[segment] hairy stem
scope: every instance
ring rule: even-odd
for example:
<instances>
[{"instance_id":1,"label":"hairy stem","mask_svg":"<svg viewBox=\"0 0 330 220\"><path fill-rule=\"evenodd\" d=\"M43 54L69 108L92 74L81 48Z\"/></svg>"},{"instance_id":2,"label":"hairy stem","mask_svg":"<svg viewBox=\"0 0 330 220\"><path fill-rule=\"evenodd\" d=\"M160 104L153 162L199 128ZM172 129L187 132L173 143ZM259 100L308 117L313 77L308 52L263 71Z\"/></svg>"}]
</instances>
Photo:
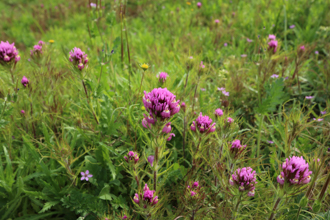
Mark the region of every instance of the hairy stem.
<instances>
[{"instance_id":1,"label":"hairy stem","mask_svg":"<svg viewBox=\"0 0 330 220\"><path fill-rule=\"evenodd\" d=\"M275 212L277 209L279 202L280 204L281 198L278 198L276 201L272 210L272 212L269 218L269 220L273 220L273 219L275 216Z\"/></svg>"}]
</instances>

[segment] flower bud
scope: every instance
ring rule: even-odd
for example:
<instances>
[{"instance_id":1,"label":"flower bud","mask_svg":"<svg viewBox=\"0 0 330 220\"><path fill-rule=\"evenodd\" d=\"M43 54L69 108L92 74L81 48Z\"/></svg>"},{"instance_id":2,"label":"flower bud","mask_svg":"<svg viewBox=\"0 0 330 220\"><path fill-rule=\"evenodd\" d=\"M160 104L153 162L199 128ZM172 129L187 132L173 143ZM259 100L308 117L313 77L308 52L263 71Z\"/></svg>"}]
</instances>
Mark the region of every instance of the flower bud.
<instances>
[{"instance_id":1,"label":"flower bud","mask_svg":"<svg viewBox=\"0 0 330 220\"><path fill-rule=\"evenodd\" d=\"M304 208L304 206L305 208L308 202L308 198L305 196L303 196L300 201L299 205Z\"/></svg>"},{"instance_id":2,"label":"flower bud","mask_svg":"<svg viewBox=\"0 0 330 220\"><path fill-rule=\"evenodd\" d=\"M166 133L170 133L171 131L171 122L168 122L164 127L162 131L162 132Z\"/></svg>"},{"instance_id":3,"label":"flower bud","mask_svg":"<svg viewBox=\"0 0 330 220\"><path fill-rule=\"evenodd\" d=\"M322 203L320 200L316 200L313 205L312 209L314 213L320 212L319 211L321 207Z\"/></svg>"}]
</instances>

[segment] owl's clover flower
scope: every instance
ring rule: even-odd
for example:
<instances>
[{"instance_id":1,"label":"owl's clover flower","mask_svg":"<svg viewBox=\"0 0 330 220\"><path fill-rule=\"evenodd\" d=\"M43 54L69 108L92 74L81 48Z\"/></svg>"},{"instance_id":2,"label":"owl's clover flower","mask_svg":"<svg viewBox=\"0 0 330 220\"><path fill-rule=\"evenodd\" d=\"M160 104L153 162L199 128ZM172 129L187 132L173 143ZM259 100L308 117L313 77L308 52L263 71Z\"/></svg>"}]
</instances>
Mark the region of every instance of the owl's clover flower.
<instances>
[{"instance_id":1,"label":"owl's clover flower","mask_svg":"<svg viewBox=\"0 0 330 220\"><path fill-rule=\"evenodd\" d=\"M302 156L301 157L293 156L294 157L286 158L286 160L282 165L282 170L281 174L277 177L277 182L282 185L286 182L291 185L301 185L309 183L311 179L310 175L312 174L312 171L309 171L309 164L304 160Z\"/></svg>"},{"instance_id":2,"label":"owl's clover flower","mask_svg":"<svg viewBox=\"0 0 330 220\"><path fill-rule=\"evenodd\" d=\"M257 184L256 179L256 171L255 171L250 167L244 167L242 168L238 168L232 176L229 181L229 183L233 186L237 186L239 190L239 191L246 192L244 191L248 192L248 196L254 196L255 192L255 184Z\"/></svg>"}]
</instances>

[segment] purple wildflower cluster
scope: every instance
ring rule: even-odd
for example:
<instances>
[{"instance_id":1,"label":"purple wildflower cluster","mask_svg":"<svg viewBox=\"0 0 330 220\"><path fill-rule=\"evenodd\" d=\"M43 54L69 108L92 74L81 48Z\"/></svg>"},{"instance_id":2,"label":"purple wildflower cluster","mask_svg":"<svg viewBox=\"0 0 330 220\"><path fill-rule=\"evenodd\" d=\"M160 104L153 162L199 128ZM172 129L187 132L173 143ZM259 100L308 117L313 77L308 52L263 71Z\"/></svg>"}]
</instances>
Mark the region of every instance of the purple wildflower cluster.
<instances>
[{"instance_id":1,"label":"purple wildflower cluster","mask_svg":"<svg viewBox=\"0 0 330 220\"><path fill-rule=\"evenodd\" d=\"M246 147L246 145L241 145L241 144L240 140L237 139L233 141L232 144L231 149L230 147L230 152L233 156L234 155L235 158L239 156L244 150Z\"/></svg>"},{"instance_id":2,"label":"purple wildflower cluster","mask_svg":"<svg viewBox=\"0 0 330 220\"><path fill-rule=\"evenodd\" d=\"M219 108L215 110L215 116L217 117L221 117L223 114L223 110L222 110Z\"/></svg>"},{"instance_id":3,"label":"purple wildflower cluster","mask_svg":"<svg viewBox=\"0 0 330 220\"><path fill-rule=\"evenodd\" d=\"M278 45L278 41L276 41L276 36L274 35L269 35L268 40L269 38L268 47L269 45L268 50L272 50L274 54L275 53L276 53Z\"/></svg>"},{"instance_id":4,"label":"purple wildflower cluster","mask_svg":"<svg viewBox=\"0 0 330 220\"><path fill-rule=\"evenodd\" d=\"M29 81L24 75L21 81L22 84L25 88L29 83Z\"/></svg>"},{"instance_id":5,"label":"purple wildflower cluster","mask_svg":"<svg viewBox=\"0 0 330 220\"><path fill-rule=\"evenodd\" d=\"M229 96L229 92L226 92L225 88L223 87L217 89L220 91L222 91L222 92L225 96Z\"/></svg>"},{"instance_id":6,"label":"purple wildflower cluster","mask_svg":"<svg viewBox=\"0 0 330 220\"><path fill-rule=\"evenodd\" d=\"M154 190L150 190L147 184L146 183L143 189L143 197L141 194L141 196L144 202L145 200L146 205L143 207L146 208L148 204L152 206L157 204L158 202L158 196L154 196L155 192ZM139 204L140 202L140 197L138 193L135 193L133 200L136 204Z\"/></svg>"},{"instance_id":7,"label":"purple wildflower cluster","mask_svg":"<svg viewBox=\"0 0 330 220\"><path fill-rule=\"evenodd\" d=\"M192 197L196 196L199 192L200 190L199 181L195 181L197 182L193 182L190 187L190 185L187 186L187 188L190 192L191 197Z\"/></svg>"},{"instance_id":8,"label":"purple wildflower cluster","mask_svg":"<svg viewBox=\"0 0 330 220\"><path fill-rule=\"evenodd\" d=\"M309 164L304 160L302 156L301 157L293 156L294 157L286 158L286 160L282 165L282 170L283 170L279 176L277 178L278 183L282 185L286 182L290 184L291 185L300 185L309 183L311 179L310 175L312 174L312 171L309 171Z\"/></svg>"},{"instance_id":9,"label":"purple wildflower cluster","mask_svg":"<svg viewBox=\"0 0 330 220\"><path fill-rule=\"evenodd\" d=\"M233 186L238 186L238 189L241 191L248 191L248 196L254 196L255 194L255 184L257 184L256 179L256 171L255 171L250 167L245 167L243 168L238 168L232 176L229 181L229 183Z\"/></svg>"},{"instance_id":10,"label":"purple wildflower cluster","mask_svg":"<svg viewBox=\"0 0 330 220\"><path fill-rule=\"evenodd\" d=\"M72 51L69 52L69 58L70 62L73 62L74 66L77 66L81 71L84 67L84 64L87 64L88 60L87 54L80 49L75 47Z\"/></svg>"},{"instance_id":11,"label":"purple wildflower cluster","mask_svg":"<svg viewBox=\"0 0 330 220\"><path fill-rule=\"evenodd\" d=\"M9 63L13 61L16 63L20 60L20 55L19 57L18 52L15 46L14 47L14 43L10 44L8 41L6 42L1 41L0 46L0 62L1 64L5 64Z\"/></svg>"},{"instance_id":12,"label":"purple wildflower cluster","mask_svg":"<svg viewBox=\"0 0 330 220\"><path fill-rule=\"evenodd\" d=\"M34 45L33 50L30 50L30 52L31 56L36 55L39 57L42 53L42 45L45 44L43 41L39 41L37 45Z\"/></svg>"},{"instance_id":13,"label":"purple wildflower cluster","mask_svg":"<svg viewBox=\"0 0 330 220\"><path fill-rule=\"evenodd\" d=\"M139 157L137 153L132 151L129 151L126 157L125 155L124 158L126 161L127 162L134 160L134 163L137 163L139 159Z\"/></svg>"},{"instance_id":14,"label":"purple wildflower cluster","mask_svg":"<svg viewBox=\"0 0 330 220\"><path fill-rule=\"evenodd\" d=\"M162 83L165 83L166 79L168 76L169 75L165 72L161 72L156 76L159 77L159 81Z\"/></svg>"},{"instance_id":15,"label":"purple wildflower cluster","mask_svg":"<svg viewBox=\"0 0 330 220\"><path fill-rule=\"evenodd\" d=\"M233 119L230 117L228 117L227 120L227 122L231 124L232 122L233 124L234 119Z\"/></svg>"},{"instance_id":16,"label":"purple wildflower cluster","mask_svg":"<svg viewBox=\"0 0 330 220\"><path fill-rule=\"evenodd\" d=\"M145 121L147 121L147 124L155 124L158 118L162 121L168 119L175 114L179 112L180 108L180 103L179 105L180 100L176 101L176 96L171 93L171 92L166 89L168 88L154 88L150 93L144 92L143 102L146 110L148 111L149 115L150 116L145 117ZM143 121L142 124L144 124Z\"/></svg>"},{"instance_id":17,"label":"purple wildflower cluster","mask_svg":"<svg viewBox=\"0 0 330 220\"><path fill-rule=\"evenodd\" d=\"M192 131L196 131L196 127L200 133L210 133L215 131L216 127L215 128L215 123L212 124L212 119L205 115L204 117L201 112L200 114L197 118L195 123L195 121L192 122L191 129Z\"/></svg>"}]
</instances>

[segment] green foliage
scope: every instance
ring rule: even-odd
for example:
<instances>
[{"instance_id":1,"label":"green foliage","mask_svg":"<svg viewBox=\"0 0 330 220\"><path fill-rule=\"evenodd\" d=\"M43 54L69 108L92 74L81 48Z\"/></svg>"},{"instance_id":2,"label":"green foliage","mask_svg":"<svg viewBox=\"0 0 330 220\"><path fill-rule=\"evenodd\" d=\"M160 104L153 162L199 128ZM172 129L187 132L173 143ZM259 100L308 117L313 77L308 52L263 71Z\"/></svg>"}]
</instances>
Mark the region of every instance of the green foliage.
<instances>
[{"instance_id":1,"label":"green foliage","mask_svg":"<svg viewBox=\"0 0 330 220\"><path fill-rule=\"evenodd\" d=\"M329 2L297 0L293 4L285 0L272 1L260 0L243 1L201 0L202 7L198 8L195 1L110 0L94 1L99 7L90 7L87 0L59 0L55 1L27 0L0 1L2 21L0 25L0 40L14 42L21 59L16 65L0 63L0 220L67 219L121 219L125 214L130 219L219 219L264 219L270 216L277 198L284 196L276 209L275 219L329 219L329 194L327 189L322 202L314 203L326 184L325 174L329 160L329 114L330 89L329 58L330 26ZM169 120L175 137L166 142L168 135L161 132L165 121L158 120L152 129L146 129L141 122L147 113L142 101L144 93L160 87L166 88L187 105ZM303 156L309 164L315 183L306 185L284 195L276 180L281 171L281 164L290 156ZM228 183L233 172L240 167L251 167L258 172L255 196L249 197ZM199 136L189 128L200 112L209 116L216 124L216 132ZM82 72L68 60L68 52L78 46L89 56ZM146 202L142 197L145 184L152 190L156 186L157 204L143 207ZM236 156L231 149L233 140L239 140L247 148ZM41 56L31 56L30 52L40 39L44 42ZM276 53L269 49L269 34L275 34L279 45ZM129 151L137 152L139 162L125 162ZM196 189L196 197L192 196L188 185L197 181L201 187ZM170 75L163 84L156 75L164 71ZM156 147L159 151L152 167L147 158L156 154ZM80 179L87 169L92 176L88 181ZM29 85L25 87L20 82L24 75L29 79ZM223 110L223 116L215 116L214 112L218 107ZM140 204L132 201L136 193L140 194ZM139 67L146 62L150 67L145 71ZM224 88L230 95L226 95L219 88ZM235 120L229 124L228 116ZM320 157L321 163L313 162ZM313 193L308 194L310 185ZM299 50L303 44L306 50Z\"/></svg>"},{"instance_id":2,"label":"green foliage","mask_svg":"<svg viewBox=\"0 0 330 220\"><path fill-rule=\"evenodd\" d=\"M265 94L266 92L265 98L263 98L261 103L259 107L255 110L260 114L264 114L268 112L272 112L276 111L276 107L284 103L288 99L288 95L289 94L285 93L284 80L283 78L278 78L280 79L276 79L273 83L267 82L264 87L265 87Z\"/></svg>"}]
</instances>

